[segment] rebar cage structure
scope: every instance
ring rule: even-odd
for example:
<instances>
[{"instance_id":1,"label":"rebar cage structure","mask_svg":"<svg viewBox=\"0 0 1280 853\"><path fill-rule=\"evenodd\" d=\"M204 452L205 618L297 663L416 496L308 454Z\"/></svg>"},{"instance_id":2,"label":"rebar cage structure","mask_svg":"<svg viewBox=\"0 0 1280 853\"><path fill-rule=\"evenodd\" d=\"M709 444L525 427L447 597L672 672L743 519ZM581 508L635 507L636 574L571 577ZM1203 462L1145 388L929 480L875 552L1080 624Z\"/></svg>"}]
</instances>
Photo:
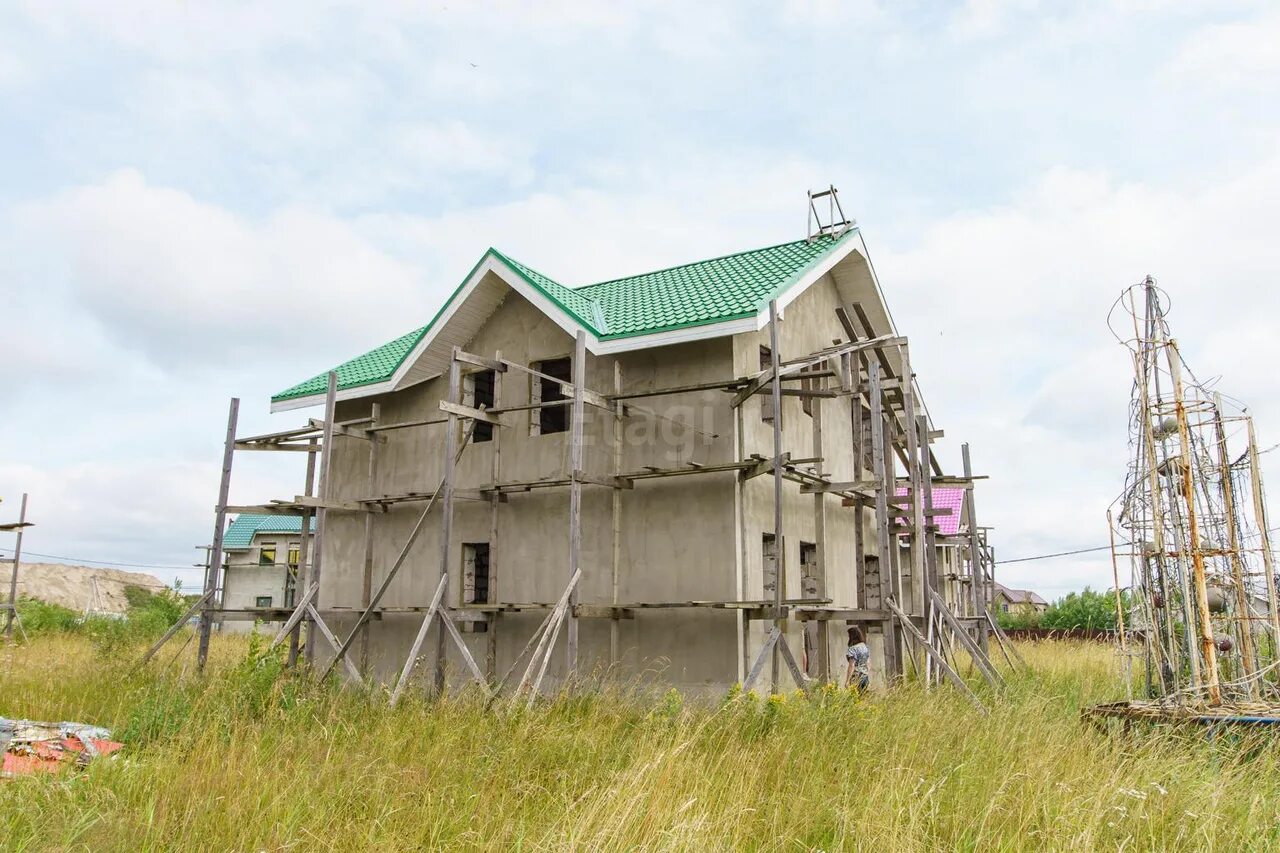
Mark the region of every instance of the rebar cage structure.
<instances>
[{"instance_id":1,"label":"rebar cage structure","mask_svg":"<svg viewBox=\"0 0 1280 853\"><path fill-rule=\"evenodd\" d=\"M1256 436L1252 416L1234 400L1229 404L1210 382L1201 381L1184 361L1166 318L1169 300L1151 276L1124 291L1112 311L1113 330L1130 351L1134 373L1128 423L1130 456L1124 490L1109 510L1119 638L1130 699L1137 683L1147 694L1127 707L1160 707L1174 714L1264 706L1280 712L1280 619ZM1119 566L1127 558L1131 575L1127 597L1122 593Z\"/></svg>"}]
</instances>

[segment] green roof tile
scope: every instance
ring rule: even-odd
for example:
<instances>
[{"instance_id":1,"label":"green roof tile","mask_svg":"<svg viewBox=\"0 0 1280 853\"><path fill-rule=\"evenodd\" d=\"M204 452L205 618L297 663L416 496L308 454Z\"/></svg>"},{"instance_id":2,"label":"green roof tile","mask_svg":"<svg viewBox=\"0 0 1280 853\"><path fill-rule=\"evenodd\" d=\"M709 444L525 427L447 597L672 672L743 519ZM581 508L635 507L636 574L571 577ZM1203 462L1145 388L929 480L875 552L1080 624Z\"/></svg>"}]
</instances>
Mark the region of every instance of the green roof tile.
<instances>
[{"instance_id":1,"label":"green roof tile","mask_svg":"<svg viewBox=\"0 0 1280 853\"><path fill-rule=\"evenodd\" d=\"M600 339L618 339L756 315L771 297L798 280L837 246L853 238L856 228L837 238L821 237L811 242L801 240L738 253L633 276L570 288L491 248L490 253L503 261L527 282ZM439 317L444 307L429 324L337 367L339 388L346 389L388 380ZM325 393L327 372L276 394L272 399L277 402ZM461 285L445 304L458 296Z\"/></svg>"},{"instance_id":2,"label":"green roof tile","mask_svg":"<svg viewBox=\"0 0 1280 853\"><path fill-rule=\"evenodd\" d=\"M431 326L421 327L371 351L341 364L336 369L339 389L346 389L383 381L391 376ZM326 393L328 371L274 395L272 400L283 400Z\"/></svg>"},{"instance_id":3,"label":"green roof tile","mask_svg":"<svg viewBox=\"0 0 1280 853\"><path fill-rule=\"evenodd\" d=\"M242 550L250 547L254 535L259 532L274 533L301 533L301 518L296 516L286 516L266 514L239 514L224 533L223 546L225 550Z\"/></svg>"}]
</instances>

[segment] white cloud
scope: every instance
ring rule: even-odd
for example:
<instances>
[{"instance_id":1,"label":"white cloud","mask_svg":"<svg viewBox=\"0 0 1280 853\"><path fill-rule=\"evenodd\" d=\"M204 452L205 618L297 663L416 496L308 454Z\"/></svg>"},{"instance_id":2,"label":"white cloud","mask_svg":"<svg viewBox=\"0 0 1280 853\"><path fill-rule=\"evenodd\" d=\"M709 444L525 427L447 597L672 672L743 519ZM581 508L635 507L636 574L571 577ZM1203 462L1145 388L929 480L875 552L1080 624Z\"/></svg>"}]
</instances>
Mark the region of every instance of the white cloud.
<instances>
[{"instance_id":1,"label":"white cloud","mask_svg":"<svg viewBox=\"0 0 1280 853\"><path fill-rule=\"evenodd\" d=\"M1248 20L1213 24L1202 28L1190 36L1170 64L1169 70L1196 85L1209 84L1222 89L1238 89L1256 91L1273 88L1280 79L1280 51L1276 47L1280 42L1280 15L1273 11Z\"/></svg>"},{"instance_id":2,"label":"white cloud","mask_svg":"<svg viewBox=\"0 0 1280 853\"><path fill-rule=\"evenodd\" d=\"M452 288L490 244L570 287L731 251L804 237L805 189L823 186L832 179L852 195L858 190L847 167L835 158L822 162L747 148L732 152L682 152L673 158L677 164L663 168L650 164L599 162L581 165L590 178L558 191L538 191L513 199L455 209L441 215L373 214L359 218L361 234L400 256L431 269L435 285Z\"/></svg>"},{"instance_id":3,"label":"white cloud","mask_svg":"<svg viewBox=\"0 0 1280 853\"><path fill-rule=\"evenodd\" d=\"M340 220L305 209L283 209L257 223L173 189L149 185L139 173L124 169L98 184L77 188L22 208L15 219L32 239L27 248L45 260L32 269L47 281L63 277L71 299L121 347L142 353L162 368L264 357L284 351L304 351L318 339L357 346L371 336L403 332L390 305L428 313L430 305L413 270L372 247Z\"/></svg>"},{"instance_id":4,"label":"white cloud","mask_svg":"<svg viewBox=\"0 0 1280 853\"><path fill-rule=\"evenodd\" d=\"M29 494L28 517L35 525L25 538L24 550L37 554L93 560L116 560L126 564L178 566L182 569L142 569L167 582L179 577L187 587L198 585L202 572L184 567L204 557L195 547L210 542L219 471L216 458L198 462L162 455L155 458L124 463L98 460L46 466L0 463L0 518L15 517L23 491ZM263 475L251 466L238 464L235 495L278 496L280 476ZM7 555L12 544L7 539L2 547ZM27 559L41 560L33 554Z\"/></svg>"},{"instance_id":5,"label":"white cloud","mask_svg":"<svg viewBox=\"0 0 1280 853\"><path fill-rule=\"evenodd\" d=\"M908 334L948 462L965 439L984 473L980 509L1004 558L1097 543L1105 534L1100 515L1122 478L1127 367L1103 320L1118 289L1152 272L1174 296L1173 322L1196 369L1255 406L1264 443L1280 439L1271 284L1280 264L1271 224L1280 219L1280 161L1275 152L1276 13L1259 5L1137 0L1063 7L1020 0L973 0L954 12L875 2L787 2L775 16L715 2L692 13L687 4L373 2L349 8L300 4L30 1L0 12L0 50L1 116L23 132L6 135L7 193L36 201L2 211L0 266L11 330L0 342L0 362L20 364L22 410L41 413L35 425L8 418L0 436L30 455L19 475L50 494L42 536L79 536L71 490L151 504L132 482L177 492L180 552L205 535L225 395L243 394L247 422L260 416L266 394L423 322L490 243L571 284L799 236L804 188L836 182L863 225L897 319ZM1011 565L1008 579L1050 592L1109 581L1105 557ZM78 543L110 558L123 529L144 542L158 516L123 514ZM169 463L135 436L149 430L182 443ZM266 475L244 500L291 493Z\"/></svg>"},{"instance_id":6,"label":"white cloud","mask_svg":"<svg viewBox=\"0 0 1280 853\"><path fill-rule=\"evenodd\" d=\"M1222 373L1221 390L1253 404L1263 436L1280 434L1280 377L1274 370L1280 345L1268 319L1280 313L1280 293L1271 286L1280 270L1280 247L1272 237L1280 189L1280 158L1272 158L1217 183L1178 187L1116 182L1103 175L1060 168L1047 173L1007 206L955 214L931 225L913 246L884 247L868 235L891 305L901 327L913 340L913 359L934 417L949 434L942 447L955 456L958 440L971 442L976 467L993 478L980 487L981 522L996 525L995 541L1006 558L1106 544L1105 509L1122 487L1127 462L1126 427L1132 365L1106 325L1107 310L1123 288L1153 273L1174 298L1170 320L1188 359L1204 379ZM1005 576L1014 584L1062 594L1086 579L1097 588L1111 583L1106 554L1061 561L1010 565Z\"/></svg>"}]
</instances>

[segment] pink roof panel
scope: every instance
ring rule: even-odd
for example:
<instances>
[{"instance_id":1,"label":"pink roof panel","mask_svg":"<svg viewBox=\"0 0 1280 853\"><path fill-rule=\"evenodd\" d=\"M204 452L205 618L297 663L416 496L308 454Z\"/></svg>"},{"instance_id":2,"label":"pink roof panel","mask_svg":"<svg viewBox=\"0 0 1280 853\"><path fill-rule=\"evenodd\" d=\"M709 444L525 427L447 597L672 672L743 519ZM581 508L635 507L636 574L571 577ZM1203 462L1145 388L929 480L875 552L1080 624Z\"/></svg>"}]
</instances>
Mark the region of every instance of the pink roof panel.
<instances>
[{"instance_id":1,"label":"pink roof panel","mask_svg":"<svg viewBox=\"0 0 1280 853\"><path fill-rule=\"evenodd\" d=\"M936 509L951 509L951 515L942 515L934 517L940 535L955 535L959 533L963 506L964 502L965 489L961 487L952 487L934 486L931 491L932 506ZM906 497L909 493L909 488L900 486L895 493L897 497Z\"/></svg>"}]
</instances>

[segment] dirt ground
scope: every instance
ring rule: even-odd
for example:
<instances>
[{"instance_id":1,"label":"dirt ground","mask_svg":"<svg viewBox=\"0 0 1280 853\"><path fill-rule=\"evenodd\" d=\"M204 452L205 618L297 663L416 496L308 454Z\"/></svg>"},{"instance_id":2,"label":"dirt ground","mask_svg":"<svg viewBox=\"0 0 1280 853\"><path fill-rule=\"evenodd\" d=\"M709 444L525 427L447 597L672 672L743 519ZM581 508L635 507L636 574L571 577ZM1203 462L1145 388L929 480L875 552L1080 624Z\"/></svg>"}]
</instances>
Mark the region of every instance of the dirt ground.
<instances>
[{"instance_id":1,"label":"dirt ground","mask_svg":"<svg viewBox=\"0 0 1280 853\"><path fill-rule=\"evenodd\" d=\"M164 582L148 574L109 568L98 568L72 565L24 562L19 566L18 583L18 598L31 597L79 611L85 611L92 603L94 612L124 614L128 609L124 590L126 586L137 586L153 591L159 591L167 586ZM0 565L0 600L7 599L13 569L10 564Z\"/></svg>"}]
</instances>

